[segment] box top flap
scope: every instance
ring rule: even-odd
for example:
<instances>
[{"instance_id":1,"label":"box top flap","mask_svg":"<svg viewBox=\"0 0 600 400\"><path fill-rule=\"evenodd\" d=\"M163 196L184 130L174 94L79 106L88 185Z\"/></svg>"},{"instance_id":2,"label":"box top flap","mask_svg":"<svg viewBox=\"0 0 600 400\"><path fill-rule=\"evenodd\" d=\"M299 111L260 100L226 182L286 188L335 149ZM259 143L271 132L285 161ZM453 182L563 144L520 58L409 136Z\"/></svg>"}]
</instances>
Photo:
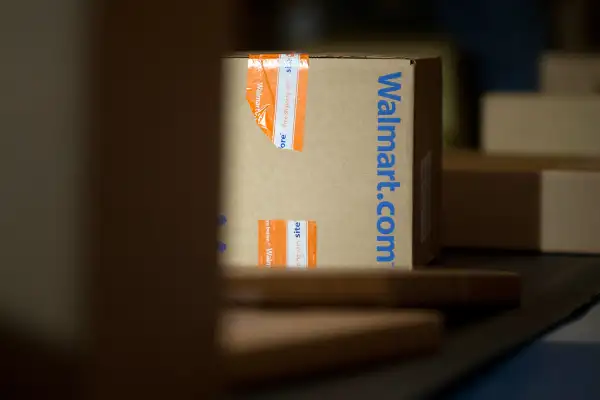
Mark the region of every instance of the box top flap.
<instances>
[{"instance_id":1,"label":"box top flap","mask_svg":"<svg viewBox=\"0 0 600 400\"><path fill-rule=\"evenodd\" d=\"M362 52L304 52L301 54L309 54L310 59L395 59L408 60L412 63L416 62L421 59L425 59L440 58L437 56L418 54L386 54ZM285 52L273 52L275 51L263 52L258 51L251 53L234 53L224 56L224 58L248 58L249 54L285 54Z\"/></svg>"}]
</instances>

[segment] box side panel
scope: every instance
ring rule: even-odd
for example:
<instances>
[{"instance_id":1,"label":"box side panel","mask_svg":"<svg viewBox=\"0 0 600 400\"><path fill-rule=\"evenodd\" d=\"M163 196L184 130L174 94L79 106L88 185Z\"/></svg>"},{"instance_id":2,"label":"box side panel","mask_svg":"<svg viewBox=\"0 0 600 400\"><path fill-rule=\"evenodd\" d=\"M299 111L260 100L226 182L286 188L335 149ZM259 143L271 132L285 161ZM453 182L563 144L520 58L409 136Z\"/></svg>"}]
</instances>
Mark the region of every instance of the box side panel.
<instances>
[{"instance_id":1,"label":"box side panel","mask_svg":"<svg viewBox=\"0 0 600 400\"><path fill-rule=\"evenodd\" d=\"M597 127L600 122L600 98L592 95L569 96L536 94L489 94L482 99L482 119L481 141L483 150L492 153L504 152L554 155L552 154L587 156L596 156L600 154L600 140L598 140Z\"/></svg>"},{"instance_id":2,"label":"box side panel","mask_svg":"<svg viewBox=\"0 0 600 400\"><path fill-rule=\"evenodd\" d=\"M547 93L566 94L597 94L600 90L600 57L596 55L572 54L556 54L550 53L543 56L540 63L540 90Z\"/></svg>"},{"instance_id":3,"label":"box side panel","mask_svg":"<svg viewBox=\"0 0 600 400\"><path fill-rule=\"evenodd\" d=\"M415 265L423 265L429 262L438 254L440 247L439 217L441 201L442 113L442 87L441 60L437 58L418 60L415 66L414 112L413 199L413 261Z\"/></svg>"},{"instance_id":4,"label":"box side panel","mask_svg":"<svg viewBox=\"0 0 600 400\"><path fill-rule=\"evenodd\" d=\"M541 198L541 250L548 252L595 253L600 253L600 214L597 209L600 202L600 172L544 171L542 175Z\"/></svg>"},{"instance_id":5,"label":"box side panel","mask_svg":"<svg viewBox=\"0 0 600 400\"><path fill-rule=\"evenodd\" d=\"M351 267L409 265L411 260L412 168L412 137L406 123L412 116L404 99L412 97L411 61L399 59L309 59L303 146L301 152L277 148L269 137L257 125L246 97L248 60L225 59L227 74L225 112L226 129L224 151L223 212L228 222L219 229L226 249L222 254L222 261L229 265L256 267L258 260L258 221L314 221L316 225L318 267ZM380 99L388 103L381 103L384 119L380 122L377 114Z\"/></svg>"},{"instance_id":6,"label":"box side panel","mask_svg":"<svg viewBox=\"0 0 600 400\"><path fill-rule=\"evenodd\" d=\"M462 170L451 170L445 169L443 173L443 207L442 224L443 246L448 247L465 247L531 250L540 248L540 174L535 172L513 172Z\"/></svg>"}]
</instances>

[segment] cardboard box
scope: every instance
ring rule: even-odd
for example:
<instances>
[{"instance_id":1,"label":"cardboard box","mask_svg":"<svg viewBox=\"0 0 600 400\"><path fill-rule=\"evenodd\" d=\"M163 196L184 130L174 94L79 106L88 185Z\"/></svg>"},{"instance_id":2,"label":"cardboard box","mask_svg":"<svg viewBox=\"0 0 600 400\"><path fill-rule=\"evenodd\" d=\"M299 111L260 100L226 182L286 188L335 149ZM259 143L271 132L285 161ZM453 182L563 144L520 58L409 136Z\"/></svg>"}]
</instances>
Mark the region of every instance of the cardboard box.
<instances>
[{"instance_id":1,"label":"cardboard box","mask_svg":"<svg viewBox=\"0 0 600 400\"><path fill-rule=\"evenodd\" d=\"M560 95L529 93L489 93L482 98L481 146L484 151L498 153L524 153L546 155L592 156L600 154L600 136L597 131L600 124L600 96L590 95Z\"/></svg>"},{"instance_id":2,"label":"cardboard box","mask_svg":"<svg viewBox=\"0 0 600 400\"><path fill-rule=\"evenodd\" d=\"M224 264L237 266L306 267L410 267L428 262L437 254L439 246L438 216L440 191L441 149L441 64L438 58L409 59L397 57L350 56L263 55L225 58L226 82L222 214L219 221L221 236L219 246Z\"/></svg>"},{"instance_id":3,"label":"cardboard box","mask_svg":"<svg viewBox=\"0 0 600 400\"><path fill-rule=\"evenodd\" d=\"M554 53L548 53L543 55L540 64L540 90L547 93L560 94L600 94L600 54Z\"/></svg>"},{"instance_id":4,"label":"cardboard box","mask_svg":"<svg viewBox=\"0 0 600 400\"><path fill-rule=\"evenodd\" d=\"M450 152L444 155L443 188L443 245L451 247L467 247L530 250L567 253L600 253L600 215L597 210L600 203L600 160L580 158L493 156L474 153Z\"/></svg>"}]
</instances>

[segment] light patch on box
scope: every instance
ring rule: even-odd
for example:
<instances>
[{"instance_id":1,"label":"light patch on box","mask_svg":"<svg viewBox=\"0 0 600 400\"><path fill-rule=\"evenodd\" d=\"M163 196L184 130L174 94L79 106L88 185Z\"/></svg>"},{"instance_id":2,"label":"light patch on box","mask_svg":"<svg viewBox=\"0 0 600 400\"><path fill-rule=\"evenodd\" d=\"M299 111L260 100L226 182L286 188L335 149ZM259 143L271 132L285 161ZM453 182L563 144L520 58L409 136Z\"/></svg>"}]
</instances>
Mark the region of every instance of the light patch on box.
<instances>
[{"instance_id":1,"label":"light patch on box","mask_svg":"<svg viewBox=\"0 0 600 400\"><path fill-rule=\"evenodd\" d=\"M260 220L258 223L258 250L258 267L277 268L312 268L316 267L317 248L317 226L315 221L275 220Z\"/></svg>"},{"instance_id":2,"label":"light patch on box","mask_svg":"<svg viewBox=\"0 0 600 400\"><path fill-rule=\"evenodd\" d=\"M246 93L246 97L256 123L275 146L280 149L298 151L302 151L304 142L304 130L309 59L307 54L261 54L263 55L249 55Z\"/></svg>"}]
</instances>

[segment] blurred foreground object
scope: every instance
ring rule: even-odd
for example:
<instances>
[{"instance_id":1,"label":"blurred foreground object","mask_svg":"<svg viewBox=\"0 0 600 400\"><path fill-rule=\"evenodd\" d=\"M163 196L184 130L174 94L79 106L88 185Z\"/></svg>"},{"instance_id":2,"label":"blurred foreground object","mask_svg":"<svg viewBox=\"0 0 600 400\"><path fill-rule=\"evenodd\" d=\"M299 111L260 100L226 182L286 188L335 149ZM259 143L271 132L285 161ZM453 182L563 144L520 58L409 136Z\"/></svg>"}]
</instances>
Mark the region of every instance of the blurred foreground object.
<instances>
[{"instance_id":1,"label":"blurred foreground object","mask_svg":"<svg viewBox=\"0 0 600 400\"><path fill-rule=\"evenodd\" d=\"M95 100L91 164L93 169L92 194L92 282L91 359L93 388L98 398L115 399L186 399L218 397L220 378L216 332L220 287L215 246L220 172L221 56L230 42L228 6L226 0L213 3L177 1L169 3L165 13L165 2L145 1L141 13L139 3L132 0L105 0L99 27L101 41L96 55Z\"/></svg>"},{"instance_id":2,"label":"blurred foreground object","mask_svg":"<svg viewBox=\"0 0 600 400\"><path fill-rule=\"evenodd\" d=\"M2 199L0 203L0 320L2 344L0 356L1 388L15 389L1 398L12 398L177 399L214 398L218 396L219 374L215 332L219 284L215 246L219 172L220 58L228 40L226 2L206 3L174 0L168 4L156 1L107 0L92 3L63 0L52 2L1 2L2 46L6 59L0 68L5 93L12 93L0 105Z\"/></svg>"},{"instance_id":3,"label":"blurred foreground object","mask_svg":"<svg viewBox=\"0 0 600 400\"><path fill-rule=\"evenodd\" d=\"M350 307L370 306L428 308L441 310L474 308L478 309L519 306L520 296L520 280L517 274L500 271L489 271L450 269L428 269L412 271L385 270L381 269L376 271L365 268L357 271L340 271L320 269L308 271L296 270L266 270L230 269L225 272L225 288L226 298L234 304L262 306L327 306Z\"/></svg>"},{"instance_id":4,"label":"blurred foreground object","mask_svg":"<svg viewBox=\"0 0 600 400\"><path fill-rule=\"evenodd\" d=\"M388 360L433 353L440 346L442 339L442 319L436 312L404 310L393 311L377 310L320 310L271 311L238 309L228 311L224 314L222 344L228 380L233 385L244 385L270 382L297 375L316 374L342 368L355 367L368 362Z\"/></svg>"},{"instance_id":5,"label":"blurred foreground object","mask_svg":"<svg viewBox=\"0 0 600 400\"><path fill-rule=\"evenodd\" d=\"M550 157L485 155L473 152L448 152L444 155L443 188L443 246L504 249L535 250L546 252L575 253L600 253L600 214L597 210L600 199L600 159Z\"/></svg>"}]
</instances>

